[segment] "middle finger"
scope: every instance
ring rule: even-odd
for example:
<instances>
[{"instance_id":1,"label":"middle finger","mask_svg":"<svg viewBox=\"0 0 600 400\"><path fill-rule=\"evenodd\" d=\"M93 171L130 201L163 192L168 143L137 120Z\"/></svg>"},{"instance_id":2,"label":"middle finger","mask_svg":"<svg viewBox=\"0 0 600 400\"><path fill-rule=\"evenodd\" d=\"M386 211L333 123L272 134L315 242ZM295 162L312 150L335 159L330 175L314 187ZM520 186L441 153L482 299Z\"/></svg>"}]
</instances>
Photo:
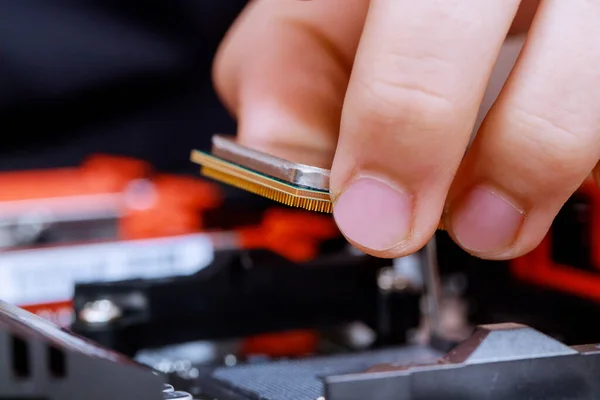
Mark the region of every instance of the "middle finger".
<instances>
[{"instance_id":1,"label":"middle finger","mask_svg":"<svg viewBox=\"0 0 600 400\"><path fill-rule=\"evenodd\" d=\"M446 194L467 145L484 91L497 55L519 6L519 0L372 0L344 104L339 142L332 170L331 183L336 221L346 237L358 247L380 256L398 256L421 248L435 230L441 215Z\"/></svg>"}]
</instances>

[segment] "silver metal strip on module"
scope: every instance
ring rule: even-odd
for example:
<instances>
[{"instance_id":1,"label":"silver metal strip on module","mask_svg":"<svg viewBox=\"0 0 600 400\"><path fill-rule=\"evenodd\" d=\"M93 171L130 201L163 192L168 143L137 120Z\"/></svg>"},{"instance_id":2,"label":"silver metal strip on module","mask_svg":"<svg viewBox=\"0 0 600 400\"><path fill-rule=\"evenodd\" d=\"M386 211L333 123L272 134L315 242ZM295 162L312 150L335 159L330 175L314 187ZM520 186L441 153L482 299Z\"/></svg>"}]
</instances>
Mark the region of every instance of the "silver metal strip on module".
<instances>
[{"instance_id":1,"label":"silver metal strip on module","mask_svg":"<svg viewBox=\"0 0 600 400\"><path fill-rule=\"evenodd\" d=\"M309 151L302 154L292 150L286 152L293 156L295 161L290 161L285 153L274 155L239 144L233 136L219 135L214 135L212 139L212 154L221 159L291 184L317 190L329 191L330 165L332 158L328 156ZM299 161L308 161L307 163Z\"/></svg>"}]
</instances>

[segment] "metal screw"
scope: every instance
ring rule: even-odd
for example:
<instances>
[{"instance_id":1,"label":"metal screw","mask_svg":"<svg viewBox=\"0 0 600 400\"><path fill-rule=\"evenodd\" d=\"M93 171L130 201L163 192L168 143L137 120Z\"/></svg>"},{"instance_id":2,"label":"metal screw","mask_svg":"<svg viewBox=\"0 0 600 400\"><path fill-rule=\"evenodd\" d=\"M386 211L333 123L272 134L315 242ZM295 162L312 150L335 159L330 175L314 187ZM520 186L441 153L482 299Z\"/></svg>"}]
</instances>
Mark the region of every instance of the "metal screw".
<instances>
[{"instance_id":1,"label":"metal screw","mask_svg":"<svg viewBox=\"0 0 600 400\"><path fill-rule=\"evenodd\" d=\"M232 367L236 365L237 363L237 358L235 355L231 354L230 354L226 356L225 355L224 362L227 367Z\"/></svg>"},{"instance_id":2,"label":"metal screw","mask_svg":"<svg viewBox=\"0 0 600 400\"><path fill-rule=\"evenodd\" d=\"M163 387L163 399L182 400L193 400L193 399L192 395L186 392L179 391L175 391L173 386L169 384L164 384Z\"/></svg>"},{"instance_id":3,"label":"metal screw","mask_svg":"<svg viewBox=\"0 0 600 400\"><path fill-rule=\"evenodd\" d=\"M187 379L193 379L198 378L200 374L198 369L196 368L191 368L187 373L186 375Z\"/></svg>"},{"instance_id":4,"label":"metal screw","mask_svg":"<svg viewBox=\"0 0 600 400\"><path fill-rule=\"evenodd\" d=\"M168 384L164 384L163 387L163 393L169 392L173 392L174 391L174 387L173 386Z\"/></svg>"},{"instance_id":5,"label":"metal screw","mask_svg":"<svg viewBox=\"0 0 600 400\"><path fill-rule=\"evenodd\" d=\"M385 268L380 271L378 277L378 285L381 290L385 292L390 292L393 286L393 270L392 272L390 268Z\"/></svg>"},{"instance_id":6,"label":"metal screw","mask_svg":"<svg viewBox=\"0 0 600 400\"><path fill-rule=\"evenodd\" d=\"M120 308L110 300L104 299L99 300L87 303L79 313L79 318L84 322L91 325L106 325L122 316L122 312Z\"/></svg>"}]
</instances>

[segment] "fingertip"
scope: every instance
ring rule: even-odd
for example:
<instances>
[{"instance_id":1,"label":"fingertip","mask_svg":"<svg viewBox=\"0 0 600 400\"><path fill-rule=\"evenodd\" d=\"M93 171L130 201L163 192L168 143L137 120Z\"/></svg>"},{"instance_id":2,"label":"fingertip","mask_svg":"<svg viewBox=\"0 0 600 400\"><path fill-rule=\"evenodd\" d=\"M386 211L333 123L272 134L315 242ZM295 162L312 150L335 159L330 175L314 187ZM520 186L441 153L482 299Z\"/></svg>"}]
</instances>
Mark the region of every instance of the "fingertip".
<instances>
[{"instance_id":1,"label":"fingertip","mask_svg":"<svg viewBox=\"0 0 600 400\"><path fill-rule=\"evenodd\" d=\"M395 258L404 256L420 250L435 233L440 224L435 209L427 207L430 211L431 223L418 219L416 198L412 193L395 181L382 176L363 172L351 178L347 183L339 187L343 188L332 195L334 204L333 211L334 218L342 234L356 248L375 257L388 258Z\"/></svg>"},{"instance_id":2,"label":"fingertip","mask_svg":"<svg viewBox=\"0 0 600 400\"><path fill-rule=\"evenodd\" d=\"M561 207L563 202L550 201L546 202L541 198L533 200L487 182L483 184L477 184L470 186L462 187L460 192L454 191L448 201L444 218L444 224L448 234L458 246L471 255L481 259L499 261L513 259L524 255L535 249L547 235Z\"/></svg>"},{"instance_id":3,"label":"fingertip","mask_svg":"<svg viewBox=\"0 0 600 400\"><path fill-rule=\"evenodd\" d=\"M468 190L456 198L450 206L446 219L447 228L451 236L458 245L471 254L486 258L502 257L511 252L526 219L526 211L514 201L497 189L483 185L478 185Z\"/></svg>"},{"instance_id":4,"label":"fingertip","mask_svg":"<svg viewBox=\"0 0 600 400\"><path fill-rule=\"evenodd\" d=\"M347 239L358 246L372 252L384 253L403 244L409 239L410 235L413 217L412 197L380 179L363 176L353 180L337 198L334 205L334 217L339 228Z\"/></svg>"}]
</instances>

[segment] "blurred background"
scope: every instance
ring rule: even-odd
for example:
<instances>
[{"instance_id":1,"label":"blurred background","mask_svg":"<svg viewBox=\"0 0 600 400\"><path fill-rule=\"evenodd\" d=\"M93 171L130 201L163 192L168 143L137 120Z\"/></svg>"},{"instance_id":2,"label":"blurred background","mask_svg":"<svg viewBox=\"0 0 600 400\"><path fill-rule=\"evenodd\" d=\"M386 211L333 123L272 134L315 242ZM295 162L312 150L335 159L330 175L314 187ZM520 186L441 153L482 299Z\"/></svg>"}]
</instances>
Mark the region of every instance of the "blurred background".
<instances>
[{"instance_id":1,"label":"blurred background","mask_svg":"<svg viewBox=\"0 0 600 400\"><path fill-rule=\"evenodd\" d=\"M189 172L193 169L188 161L190 148L208 146L211 134L217 131L228 133L235 131L233 122L216 98L211 81L212 58L223 35L247 1L243 0L213 1L176 0L172 1L93 1L59 0L50 2L39 0L12 1L2 0L0 6L0 112L3 142L0 151L0 168L4 170L77 165L89 154L106 152L130 156L151 162L158 169L171 172Z\"/></svg>"}]
</instances>

